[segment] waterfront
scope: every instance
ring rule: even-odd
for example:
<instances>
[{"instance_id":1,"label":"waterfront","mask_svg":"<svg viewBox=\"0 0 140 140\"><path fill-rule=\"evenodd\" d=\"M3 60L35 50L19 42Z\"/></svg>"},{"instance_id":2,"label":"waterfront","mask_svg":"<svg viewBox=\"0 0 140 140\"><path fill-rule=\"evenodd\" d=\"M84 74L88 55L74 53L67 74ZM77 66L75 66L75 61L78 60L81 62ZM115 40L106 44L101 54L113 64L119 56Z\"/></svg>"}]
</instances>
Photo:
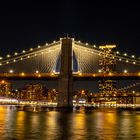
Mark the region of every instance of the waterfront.
<instances>
[{"instance_id":1,"label":"waterfront","mask_svg":"<svg viewBox=\"0 0 140 140\"><path fill-rule=\"evenodd\" d=\"M95 108L91 110L87 110L83 108L79 109L73 109L73 111L61 110L61 111L54 108L46 108L46 110L41 111L29 110L23 111L19 110L13 106L0 106L0 130L1 140L64 140L92 140L113 140L117 139L122 140L126 139L129 140L140 140L140 134L139 132L140 128L140 110L133 108L130 109L126 108L122 109L118 108Z\"/></svg>"}]
</instances>

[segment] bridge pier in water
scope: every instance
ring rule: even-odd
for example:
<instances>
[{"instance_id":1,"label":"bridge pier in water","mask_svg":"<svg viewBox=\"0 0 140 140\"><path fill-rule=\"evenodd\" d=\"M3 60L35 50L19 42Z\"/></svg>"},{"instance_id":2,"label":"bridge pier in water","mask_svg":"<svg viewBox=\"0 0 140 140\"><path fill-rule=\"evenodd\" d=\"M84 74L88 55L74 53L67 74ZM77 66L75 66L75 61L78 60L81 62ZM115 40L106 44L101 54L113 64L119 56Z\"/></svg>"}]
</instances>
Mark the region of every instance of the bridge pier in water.
<instances>
[{"instance_id":1,"label":"bridge pier in water","mask_svg":"<svg viewBox=\"0 0 140 140\"><path fill-rule=\"evenodd\" d=\"M73 51L72 49L73 39L69 38L62 38L61 40L60 38L61 44L61 61L60 74L58 82L58 90L59 94L58 95L58 107L72 107L73 105L73 101L72 103L73 97L73 86L72 69L72 63Z\"/></svg>"}]
</instances>

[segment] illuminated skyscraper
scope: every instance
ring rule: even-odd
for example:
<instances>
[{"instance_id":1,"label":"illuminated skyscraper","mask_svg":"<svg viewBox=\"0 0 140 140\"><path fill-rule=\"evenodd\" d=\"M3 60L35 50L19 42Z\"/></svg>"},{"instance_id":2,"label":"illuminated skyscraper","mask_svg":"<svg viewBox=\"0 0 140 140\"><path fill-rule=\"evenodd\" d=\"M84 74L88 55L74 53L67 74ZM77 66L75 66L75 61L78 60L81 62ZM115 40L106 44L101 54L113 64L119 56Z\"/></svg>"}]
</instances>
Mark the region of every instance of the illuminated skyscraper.
<instances>
[{"instance_id":1,"label":"illuminated skyscraper","mask_svg":"<svg viewBox=\"0 0 140 140\"><path fill-rule=\"evenodd\" d=\"M101 51L102 50L100 54L100 57L99 64L101 68L99 71L100 73L105 74L110 74L110 75L114 73L115 73L116 62L115 57L114 49L116 48L116 45L108 45L104 46L100 46ZM116 92L116 81L108 79L104 79L103 77L103 79L99 81L99 92L104 95L108 96L111 95Z\"/></svg>"}]
</instances>

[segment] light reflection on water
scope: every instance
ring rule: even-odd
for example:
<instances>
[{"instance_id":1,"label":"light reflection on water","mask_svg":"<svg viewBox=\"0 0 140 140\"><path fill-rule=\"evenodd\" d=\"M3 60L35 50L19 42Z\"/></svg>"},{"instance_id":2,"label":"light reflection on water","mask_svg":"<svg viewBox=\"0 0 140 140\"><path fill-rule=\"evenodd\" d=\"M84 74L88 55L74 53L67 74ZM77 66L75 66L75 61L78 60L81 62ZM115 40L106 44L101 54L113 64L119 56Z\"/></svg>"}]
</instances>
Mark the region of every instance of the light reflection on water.
<instances>
[{"instance_id":1,"label":"light reflection on water","mask_svg":"<svg viewBox=\"0 0 140 140\"><path fill-rule=\"evenodd\" d=\"M104 108L100 109L86 110L62 111L50 110L37 112L27 111L18 111L16 108L8 106L0 106L0 140L87 140L123 140L127 139L128 140L140 140L140 111L132 110L126 109L128 110L118 109Z\"/></svg>"}]
</instances>

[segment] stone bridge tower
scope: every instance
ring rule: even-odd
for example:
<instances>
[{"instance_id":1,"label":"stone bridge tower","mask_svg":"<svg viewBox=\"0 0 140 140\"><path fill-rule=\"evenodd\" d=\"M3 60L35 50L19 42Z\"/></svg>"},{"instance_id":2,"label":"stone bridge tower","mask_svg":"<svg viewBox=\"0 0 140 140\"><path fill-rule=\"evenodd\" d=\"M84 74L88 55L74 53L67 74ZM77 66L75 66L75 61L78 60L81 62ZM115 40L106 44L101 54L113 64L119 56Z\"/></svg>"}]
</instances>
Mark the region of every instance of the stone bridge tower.
<instances>
[{"instance_id":1,"label":"stone bridge tower","mask_svg":"<svg viewBox=\"0 0 140 140\"><path fill-rule=\"evenodd\" d=\"M59 90L58 97L58 107L72 107L73 105L73 101L72 103L73 97L73 86L72 69L73 52L73 39L66 37L68 38L64 38L60 39L61 45L61 61L60 74L58 82L58 92Z\"/></svg>"}]
</instances>

